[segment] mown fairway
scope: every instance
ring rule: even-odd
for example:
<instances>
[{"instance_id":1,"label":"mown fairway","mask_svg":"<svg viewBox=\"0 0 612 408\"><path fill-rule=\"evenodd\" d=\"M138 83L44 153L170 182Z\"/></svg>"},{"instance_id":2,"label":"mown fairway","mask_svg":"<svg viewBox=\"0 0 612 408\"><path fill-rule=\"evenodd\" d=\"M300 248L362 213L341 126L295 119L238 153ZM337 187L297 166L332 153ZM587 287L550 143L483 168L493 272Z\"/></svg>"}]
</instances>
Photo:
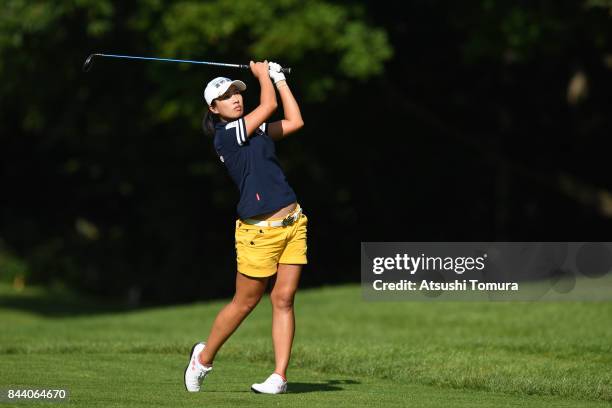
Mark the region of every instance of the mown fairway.
<instances>
[{"instance_id":1,"label":"mown fairway","mask_svg":"<svg viewBox=\"0 0 612 408\"><path fill-rule=\"evenodd\" d=\"M612 303L534 303L486 302L426 303L410 302L376 303L363 302L358 285L300 291L296 302L298 327L292 363L289 373L289 394L277 396L262 396L249 392L250 383L262 381L274 367L270 333L270 305L265 298L221 351L212 374L206 380L204 393L190 394L183 390L182 376L191 344L204 338L215 315L224 302L206 303L124 312L91 303L32 290L18 295L4 285L0 290L0 388L69 388L70 404L87 407L218 406L413 406L417 407L562 406L570 407L609 406L612 402ZM21 402L19 408L35 404Z\"/></svg>"}]
</instances>

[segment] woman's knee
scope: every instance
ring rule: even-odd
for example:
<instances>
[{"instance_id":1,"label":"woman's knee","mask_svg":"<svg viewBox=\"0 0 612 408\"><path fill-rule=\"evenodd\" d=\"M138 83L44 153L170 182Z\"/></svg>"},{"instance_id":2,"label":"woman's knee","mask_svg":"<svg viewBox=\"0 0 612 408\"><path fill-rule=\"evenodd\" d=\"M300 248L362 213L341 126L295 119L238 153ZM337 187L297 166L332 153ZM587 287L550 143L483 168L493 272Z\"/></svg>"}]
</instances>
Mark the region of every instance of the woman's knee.
<instances>
[{"instance_id":1,"label":"woman's knee","mask_svg":"<svg viewBox=\"0 0 612 408\"><path fill-rule=\"evenodd\" d=\"M252 296L235 296L231 302L238 308L240 312L247 314L251 312L257 305L261 299L261 295L256 295Z\"/></svg>"},{"instance_id":2,"label":"woman's knee","mask_svg":"<svg viewBox=\"0 0 612 408\"><path fill-rule=\"evenodd\" d=\"M271 301L274 308L279 309L283 309L285 310L293 308L294 301L294 297L295 293L291 291L281 291L275 292L273 291L270 296Z\"/></svg>"}]
</instances>

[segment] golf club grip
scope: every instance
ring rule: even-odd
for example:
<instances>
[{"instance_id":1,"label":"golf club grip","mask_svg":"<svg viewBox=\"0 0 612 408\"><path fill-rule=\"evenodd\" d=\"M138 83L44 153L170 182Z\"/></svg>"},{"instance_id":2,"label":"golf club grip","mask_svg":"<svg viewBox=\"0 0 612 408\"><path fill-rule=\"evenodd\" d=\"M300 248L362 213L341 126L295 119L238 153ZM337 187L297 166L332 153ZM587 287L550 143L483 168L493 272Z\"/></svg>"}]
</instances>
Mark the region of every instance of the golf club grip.
<instances>
[{"instance_id":1,"label":"golf club grip","mask_svg":"<svg viewBox=\"0 0 612 408\"><path fill-rule=\"evenodd\" d=\"M281 68L281 72L288 75L291 73L292 68L290 67L284 67L286 68ZM246 69L250 69L250 66L248 65L242 65L241 68Z\"/></svg>"}]
</instances>

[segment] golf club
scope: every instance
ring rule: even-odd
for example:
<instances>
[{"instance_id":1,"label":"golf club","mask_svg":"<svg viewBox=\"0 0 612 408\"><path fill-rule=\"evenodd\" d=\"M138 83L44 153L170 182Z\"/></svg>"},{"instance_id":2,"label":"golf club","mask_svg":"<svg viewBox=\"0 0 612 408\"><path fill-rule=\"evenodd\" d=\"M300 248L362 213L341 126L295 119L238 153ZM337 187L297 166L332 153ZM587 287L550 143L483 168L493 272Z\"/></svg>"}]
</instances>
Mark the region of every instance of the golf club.
<instances>
[{"instance_id":1,"label":"golf club","mask_svg":"<svg viewBox=\"0 0 612 408\"><path fill-rule=\"evenodd\" d=\"M88 56L83 65L83 71L88 72L93 64L94 57L105 57L127 59L147 60L171 62L187 63L226 67L244 69L250 69L249 64L233 64L213 62L200 61L176 59L145 57L122 55L95 53ZM282 68L281 71L286 74L290 74L292 68Z\"/></svg>"}]
</instances>

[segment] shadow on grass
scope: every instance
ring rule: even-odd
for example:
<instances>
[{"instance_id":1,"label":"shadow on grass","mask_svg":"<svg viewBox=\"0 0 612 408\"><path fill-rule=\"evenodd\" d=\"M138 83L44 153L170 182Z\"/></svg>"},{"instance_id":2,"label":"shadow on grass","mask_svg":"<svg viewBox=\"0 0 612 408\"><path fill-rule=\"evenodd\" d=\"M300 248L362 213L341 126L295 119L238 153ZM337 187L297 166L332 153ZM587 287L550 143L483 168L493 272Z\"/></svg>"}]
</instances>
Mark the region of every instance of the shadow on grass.
<instances>
[{"instance_id":1,"label":"shadow on grass","mask_svg":"<svg viewBox=\"0 0 612 408\"><path fill-rule=\"evenodd\" d=\"M354 380L327 380L326 382L308 383L290 382L287 393L306 393L310 392L333 391L342 391L344 388L340 385L347 384L359 384L359 382Z\"/></svg>"}]
</instances>

